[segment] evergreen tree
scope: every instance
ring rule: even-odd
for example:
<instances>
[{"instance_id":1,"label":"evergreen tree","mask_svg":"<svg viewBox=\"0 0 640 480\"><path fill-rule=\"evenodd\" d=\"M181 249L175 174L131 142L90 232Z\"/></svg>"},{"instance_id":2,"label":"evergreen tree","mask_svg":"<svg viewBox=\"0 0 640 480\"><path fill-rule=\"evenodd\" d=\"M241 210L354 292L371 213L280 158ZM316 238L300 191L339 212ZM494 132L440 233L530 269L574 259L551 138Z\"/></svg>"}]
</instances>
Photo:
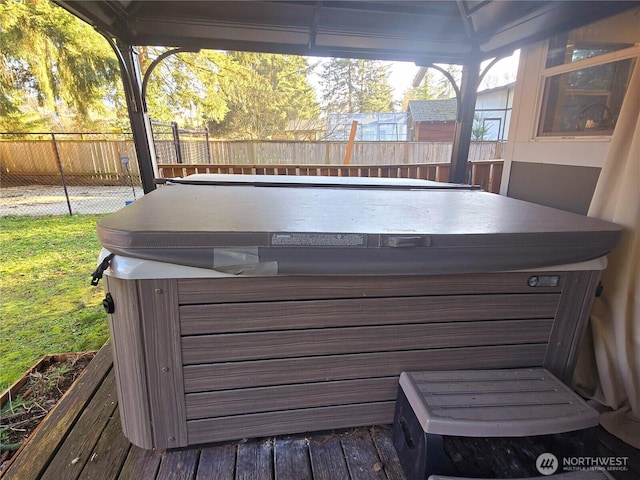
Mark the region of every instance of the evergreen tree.
<instances>
[{"instance_id":1,"label":"evergreen tree","mask_svg":"<svg viewBox=\"0 0 640 480\"><path fill-rule=\"evenodd\" d=\"M389 84L389 65L383 62L376 61L358 60L357 64L360 82L358 86L359 88L356 97L357 104L360 112L366 113L373 112L388 112L393 111L393 94L391 86Z\"/></svg>"},{"instance_id":2,"label":"evergreen tree","mask_svg":"<svg viewBox=\"0 0 640 480\"><path fill-rule=\"evenodd\" d=\"M46 0L26 0L0 2L0 78L2 82L0 89L0 110L4 129L14 130L31 127L53 129L90 127L98 122L110 109L105 99L113 98L113 85L119 77L119 67L115 55L105 40L88 25L69 13ZM117 109L119 105L111 105L112 109Z\"/></svg>"},{"instance_id":3,"label":"evergreen tree","mask_svg":"<svg viewBox=\"0 0 640 480\"><path fill-rule=\"evenodd\" d=\"M223 120L228 111L227 103L221 92L222 77L233 74L232 64L228 55L223 52L204 50L198 53L182 53L168 56L159 63L152 72L147 85L147 105L151 119L161 122L177 122L182 126L190 128L200 128L206 122ZM139 47L139 58L143 72L147 70L154 59L165 51L165 48Z\"/></svg>"},{"instance_id":4,"label":"evergreen tree","mask_svg":"<svg viewBox=\"0 0 640 480\"><path fill-rule=\"evenodd\" d=\"M402 108L406 111L409 101L414 100L446 99L451 98L455 98L455 90L453 86L446 76L434 69L427 69L423 80L418 87L412 87L405 92L402 101ZM461 77L461 67L456 65L448 65L446 69L453 77L459 85Z\"/></svg>"},{"instance_id":5,"label":"evergreen tree","mask_svg":"<svg viewBox=\"0 0 640 480\"><path fill-rule=\"evenodd\" d=\"M490 127L485 123L486 115L480 112L475 112L473 122L471 136L471 141L485 141L485 137L489 134Z\"/></svg>"},{"instance_id":6,"label":"evergreen tree","mask_svg":"<svg viewBox=\"0 0 640 480\"><path fill-rule=\"evenodd\" d=\"M403 98L401 103L402 107L402 111L407 111L409 102L415 100L428 100L436 98L432 85L434 81L433 78L433 70L427 69L423 79L419 86L415 87L411 87L404 92Z\"/></svg>"},{"instance_id":7,"label":"evergreen tree","mask_svg":"<svg viewBox=\"0 0 640 480\"><path fill-rule=\"evenodd\" d=\"M116 128L129 129L118 63L114 53L104 38L88 25L48 0L13 0L0 3L0 128L5 131L64 130L88 131ZM303 57L231 52L203 51L199 53L183 53L165 58L153 71L147 86L147 104L151 118L161 122L177 121L181 126L200 127L205 122L218 133L231 138L263 138L283 134L289 120L316 118L319 112L314 92L306 79L311 69ZM143 73L166 48L140 47L138 53Z\"/></svg>"},{"instance_id":8,"label":"evergreen tree","mask_svg":"<svg viewBox=\"0 0 640 480\"><path fill-rule=\"evenodd\" d=\"M228 112L223 120L210 122L210 129L215 135L236 138L248 139L269 138L284 134L289 120L317 118L319 111L314 92L307 79L310 68L305 58L296 56L253 53L231 52L229 56L231 61L229 68L225 75L220 75L220 92L227 104Z\"/></svg>"},{"instance_id":9,"label":"evergreen tree","mask_svg":"<svg viewBox=\"0 0 640 480\"><path fill-rule=\"evenodd\" d=\"M338 58L334 58L322 65L322 70L320 74L320 82L322 90L322 99L323 109L328 113L353 113L358 111L355 98L356 94L356 74L355 61L351 59Z\"/></svg>"},{"instance_id":10,"label":"evergreen tree","mask_svg":"<svg viewBox=\"0 0 640 480\"><path fill-rule=\"evenodd\" d=\"M356 59L334 58L323 64L320 78L323 107L327 113L356 113L387 112L393 110L392 88L389 84L389 66L386 62Z\"/></svg>"}]
</instances>

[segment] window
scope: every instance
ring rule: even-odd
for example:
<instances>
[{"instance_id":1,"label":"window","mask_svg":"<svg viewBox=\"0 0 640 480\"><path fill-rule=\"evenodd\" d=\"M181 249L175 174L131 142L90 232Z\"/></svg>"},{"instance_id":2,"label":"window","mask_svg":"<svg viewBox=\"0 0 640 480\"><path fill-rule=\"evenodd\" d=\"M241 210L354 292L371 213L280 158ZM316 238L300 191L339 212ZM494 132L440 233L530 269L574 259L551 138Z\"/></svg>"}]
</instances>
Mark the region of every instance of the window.
<instances>
[{"instance_id":1,"label":"window","mask_svg":"<svg viewBox=\"0 0 640 480\"><path fill-rule=\"evenodd\" d=\"M342 114L332 113L328 115L327 126L327 139L333 141L347 141L349 138L353 121L357 121L356 141L407 141L407 112L395 113L379 112L377 113L360 113Z\"/></svg>"},{"instance_id":2,"label":"window","mask_svg":"<svg viewBox=\"0 0 640 480\"><path fill-rule=\"evenodd\" d=\"M632 12L617 16L556 36L549 41L544 73L544 85L542 106L538 129L538 136L563 136L612 135L640 48L640 30L638 26L638 16Z\"/></svg>"}]
</instances>

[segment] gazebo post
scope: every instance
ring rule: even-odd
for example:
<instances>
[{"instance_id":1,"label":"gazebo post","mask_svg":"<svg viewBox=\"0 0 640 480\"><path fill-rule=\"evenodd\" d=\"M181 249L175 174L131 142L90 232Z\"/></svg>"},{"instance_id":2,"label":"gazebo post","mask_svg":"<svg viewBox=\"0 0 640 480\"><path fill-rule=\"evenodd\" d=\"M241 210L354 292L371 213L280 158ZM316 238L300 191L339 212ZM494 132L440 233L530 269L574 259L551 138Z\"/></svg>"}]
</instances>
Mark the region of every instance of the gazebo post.
<instances>
[{"instance_id":1,"label":"gazebo post","mask_svg":"<svg viewBox=\"0 0 640 480\"><path fill-rule=\"evenodd\" d=\"M131 124L144 194L156 189L155 180L158 175L151 125L142 89L142 77L137 52L133 46L120 42L112 45L118 56L121 66L121 73L126 101Z\"/></svg>"},{"instance_id":2,"label":"gazebo post","mask_svg":"<svg viewBox=\"0 0 640 480\"><path fill-rule=\"evenodd\" d=\"M463 64L462 76L459 97L458 117L456 121L451 160L450 182L455 183L468 183L466 176L466 171L470 147L478 85L480 80L480 60L473 60Z\"/></svg>"}]
</instances>

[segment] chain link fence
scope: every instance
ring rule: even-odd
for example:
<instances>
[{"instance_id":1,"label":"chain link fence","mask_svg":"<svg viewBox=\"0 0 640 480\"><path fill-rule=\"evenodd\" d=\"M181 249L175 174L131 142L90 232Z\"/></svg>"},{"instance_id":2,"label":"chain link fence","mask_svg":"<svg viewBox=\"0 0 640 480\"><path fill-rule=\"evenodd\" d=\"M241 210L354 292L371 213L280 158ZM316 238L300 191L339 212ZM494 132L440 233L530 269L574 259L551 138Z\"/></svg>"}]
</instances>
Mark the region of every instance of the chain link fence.
<instances>
[{"instance_id":1,"label":"chain link fence","mask_svg":"<svg viewBox=\"0 0 640 480\"><path fill-rule=\"evenodd\" d=\"M110 213L123 207L143 194L132 135L125 133L9 133L0 133L0 216L15 215L65 215Z\"/></svg>"},{"instance_id":2,"label":"chain link fence","mask_svg":"<svg viewBox=\"0 0 640 480\"><path fill-rule=\"evenodd\" d=\"M143 194L133 138L130 133L8 133L0 133L0 216L15 215L62 215L110 213L123 207ZM342 165L346 142L229 141L209 141L208 131L181 128L174 122L167 124L152 122L153 138L160 176L181 176L203 164L217 168L218 173L238 173L261 165L276 166L298 166L310 164L316 166ZM359 142L355 147L353 166L412 168L434 166L442 162L441 167L447 169L450 158L451 143L407 142ZM469 178L489 191L499 191L502 162L502 142L473 142L468 159L472 162ZM436 174L432 179L447 181L448 175L440 176ZM176 165L169 174L166 167Z\"/></svg>"},{"instance_id":3,"label":"chain link fence","mask_svg":"<svg viewBox=\"0 0 640 480\"><path fill-rule=\"evenodd\" d=\"M24 133L0 132L0 216L15 215L62 215L110 213L119 209L143 194L133 138L131 133L72 133ZM183 164L207 164L211 162L211 154L207 129L181 129L175 121L169 124L152 122L154 144L158 163Z\"/></svg>"},{"instance_id":4,"label":"chain link fence","mask_svg":"<svg viewBox=\"0 0 640 480\"><path fill-rule=\"evenodd\" d=\"M207 128L197 129L180 128L176 122L167 123L151 122L157 162L159 164L211 164L211 153Z\"/></svg>"}]
</instances>

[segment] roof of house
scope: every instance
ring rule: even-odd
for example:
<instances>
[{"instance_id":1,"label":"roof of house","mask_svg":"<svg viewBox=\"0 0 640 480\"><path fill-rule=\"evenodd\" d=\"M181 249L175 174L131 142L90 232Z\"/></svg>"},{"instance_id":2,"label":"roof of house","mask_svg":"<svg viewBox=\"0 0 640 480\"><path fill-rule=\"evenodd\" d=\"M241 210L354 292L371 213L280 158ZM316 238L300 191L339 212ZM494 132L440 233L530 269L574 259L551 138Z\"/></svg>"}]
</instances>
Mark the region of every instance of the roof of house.
<instances>
[{"instance_id":1,"label":"roof of house","mask_svg":"<svg viewBox=\"0 0 640 480\"><path fill-rule=\"evenodd\" d=\"M425 100L418 100L410 101L408 107L409 112L415 122L423 122L432 121L436 122L451 121L455 121L457 112L457 101L454 97L453 99Z\"/></svg>"},{"instance_id":2,"label":"roof of house","mask_svg":"<svg viewBox=\"0 0 640 480\"><path fill-rule=\"evenodd\" d=\"M295 120L289 120L285 131L289 131L293 132L298 131L321 131L326 130L327 126L327 119L297 119Z\"/></svg>"},{"instance_id":3,"label":"roof of house","mask_svg":"<svg viewBox=\"0 0 640 480\"><path fill-rule=\"evenodd\" d=\"M515 88L515 82L512 82L507 84L495 87L485 89L477 92L479 96L488 94L493 93L499 91L511 89Z\"/></svg>"}]
</instances>

